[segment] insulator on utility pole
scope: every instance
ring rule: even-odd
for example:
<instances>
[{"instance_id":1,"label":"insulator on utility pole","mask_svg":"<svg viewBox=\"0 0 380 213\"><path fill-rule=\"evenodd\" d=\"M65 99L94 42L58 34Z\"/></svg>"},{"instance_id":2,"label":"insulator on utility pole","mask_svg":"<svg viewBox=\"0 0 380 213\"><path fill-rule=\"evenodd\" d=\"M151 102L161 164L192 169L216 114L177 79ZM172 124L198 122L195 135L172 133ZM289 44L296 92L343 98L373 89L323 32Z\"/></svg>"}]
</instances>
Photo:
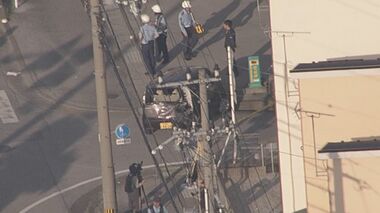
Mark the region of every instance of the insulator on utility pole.
<instances>
[{"instance_id":1,"label":"insulator on utility pole","mask_svg":"<svg viewBox=\"0 0 380 213\"><path fill-rule=\"evenodd\" d=\"M95 80L97 103L98 127L98 136L101 162L102 184L104 212L109 212L116 213L117 211L114 167L113 162L110 129L109 113L108 108L108 102L106 80L106 75L104 61L104 55L101 41L99 21L100 15L100 8L101 0L90 0L91 8L91 23L92 27L93 49L95 76Z\"/></svg>"}]
</instances>

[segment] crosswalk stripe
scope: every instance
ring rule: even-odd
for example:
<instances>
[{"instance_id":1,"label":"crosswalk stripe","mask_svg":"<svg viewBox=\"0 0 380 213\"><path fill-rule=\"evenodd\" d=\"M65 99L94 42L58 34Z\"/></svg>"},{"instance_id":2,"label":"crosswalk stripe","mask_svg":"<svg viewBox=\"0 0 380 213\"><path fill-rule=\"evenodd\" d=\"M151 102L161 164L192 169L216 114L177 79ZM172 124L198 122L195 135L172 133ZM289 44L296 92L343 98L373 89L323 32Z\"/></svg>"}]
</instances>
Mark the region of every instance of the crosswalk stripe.
<instances>
[{"instance_id":1,"label":"crosswalk stripe","mask_svg":"<svg viewBox=\"0 0 380 213\"><path fill-rule=\"evenodd\" d=\"M13 108L5 91L4 90L0 90L0 118L4 124L11 123L15 123L19 122L18 118Z\"/></svg>"}]
</instances>

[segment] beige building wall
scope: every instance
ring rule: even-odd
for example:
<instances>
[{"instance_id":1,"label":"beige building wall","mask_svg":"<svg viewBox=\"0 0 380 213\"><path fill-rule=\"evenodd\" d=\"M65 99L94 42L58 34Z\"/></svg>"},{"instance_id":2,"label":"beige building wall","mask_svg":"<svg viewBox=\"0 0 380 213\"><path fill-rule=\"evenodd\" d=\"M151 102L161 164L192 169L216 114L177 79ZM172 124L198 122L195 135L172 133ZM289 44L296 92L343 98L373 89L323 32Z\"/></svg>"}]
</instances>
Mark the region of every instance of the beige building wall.
<instances>
[{"instance_id":1,"label":"beige building wall","mask_svg":"<svg viewBox=\"0 0 380 213\"><path fill-rule=\"evenodd\" d=\"M310 155L303 151L301 121L295 109L299 107L298 81L287 74L299 63L309 63L315 61L323 61L331 59L356 57L363 55L372 55L379 54L380 32L376 26L380 26L380 3L376 1L336 0L270 0L271 32L273 59L273 66L275 77L275 88L277 121L280 155L280 166L283 207L284 213L297 211L307 208L305 176L305 171L304 167L312 164L313 160L302 160L304 154ZM318 193L325 190L328 185L323 178L327 179L327 175L312 183L315 185L308 184L308 192L316 191ZM316 210L321 204L329 203L328 199L324 197L313 202ZM324 207L318 212L331 212ZM321 169L328 166L319 162ZM305 121L310 123L310 119Z\"/></svg>"},{"instance_id":2,"label":"beige building wall","mask_svg":"<svg viewBox=\"0 0 380 213\"><path fill-rule=\"evenodd\" d=\"M315 153L329 142L342 141L363 140L369 137L380 137L380 100L380 76L369 76L356 75L348 77L331 77L311 79L300 79L300 104L302 112L302 123L305 160L305 168L308 212L378 212L378 203L380 199L380 174L380 157L325 160L314 160L319 156ZM314 118L314 132L312 120Z\"/></svg>"},{"instance_id":3,"label":"beige building wall","mask_svg":"<svg viewBox=\"0 0 380 213\"><path fill-rule=\"evenodd\" d=\"M362 212L369 213L379 213L380 187L379 181L380 175L380 167L378 166L380 163L380 157L375 158L363 158L339 159L329 160L328 171L329 169L329 189L331 197L331 211L327 212L348 213Z\"/></svg>"}]
</instances>

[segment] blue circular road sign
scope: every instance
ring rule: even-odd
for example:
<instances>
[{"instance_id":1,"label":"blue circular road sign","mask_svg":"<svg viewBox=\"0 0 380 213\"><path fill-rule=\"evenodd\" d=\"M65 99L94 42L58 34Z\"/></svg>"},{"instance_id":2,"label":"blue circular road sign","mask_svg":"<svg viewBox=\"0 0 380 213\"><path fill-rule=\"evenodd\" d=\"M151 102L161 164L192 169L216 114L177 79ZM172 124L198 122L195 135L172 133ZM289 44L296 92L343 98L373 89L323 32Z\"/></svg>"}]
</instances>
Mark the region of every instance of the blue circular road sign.
<instances>
[{"instance_id":1,"label":"blue circular road sign","mask_svg":"<svg viewBox=\"0 0 380 213\"><path fill-rule=\"evenodd\" d=\"M118 139L127 138L129 135L129 127L125 124L121 124L117 126L115 130L115 134Z\"/></svg>"}]
</instances>

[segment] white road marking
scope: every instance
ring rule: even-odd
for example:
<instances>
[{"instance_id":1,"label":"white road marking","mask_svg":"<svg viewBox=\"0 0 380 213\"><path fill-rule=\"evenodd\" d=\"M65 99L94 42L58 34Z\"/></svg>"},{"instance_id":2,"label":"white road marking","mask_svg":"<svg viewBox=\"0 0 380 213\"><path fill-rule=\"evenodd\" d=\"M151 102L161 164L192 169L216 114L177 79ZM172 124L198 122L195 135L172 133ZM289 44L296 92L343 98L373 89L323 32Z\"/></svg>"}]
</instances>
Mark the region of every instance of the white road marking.
<instances>
[{"instance_id":1,"label":"white road marking","mask_svg":"<svg viewBox=\"0 0 380 213\"><path fill-rule=\"evenodd\" d=\"M33 208L43 203L52 198L62 194L66 192L74 189L87 184L101 179L101 176L97 176L99 177L92 178L81 182L69 187L59 191L51 194L31 204L20 211L18 212L21 213L25 213L32 209ZM185 164L185 162L173 162L171 163L167 163L168 166L172 166L181 165ZM128 173L129 172L128 168L127 170L123 170L115 172L115 175L119 175L121 174ZM144 169L153 168L156 166L154 165L148 165L141 167ZM163 168L164 164L163 164L158 165Z\"/></svg>"},{"instance_id":2,"label":"white road marking","mask_svg":"<svg viewBox=\"0 0 380 213\"><path fill-rule=\"evenodd\" d=\"M4 90L0 90L0 118L4 124L11 123L15 123L19 122L19 121L13 108L5 91Z\"/></svg>"}]
</instances>

